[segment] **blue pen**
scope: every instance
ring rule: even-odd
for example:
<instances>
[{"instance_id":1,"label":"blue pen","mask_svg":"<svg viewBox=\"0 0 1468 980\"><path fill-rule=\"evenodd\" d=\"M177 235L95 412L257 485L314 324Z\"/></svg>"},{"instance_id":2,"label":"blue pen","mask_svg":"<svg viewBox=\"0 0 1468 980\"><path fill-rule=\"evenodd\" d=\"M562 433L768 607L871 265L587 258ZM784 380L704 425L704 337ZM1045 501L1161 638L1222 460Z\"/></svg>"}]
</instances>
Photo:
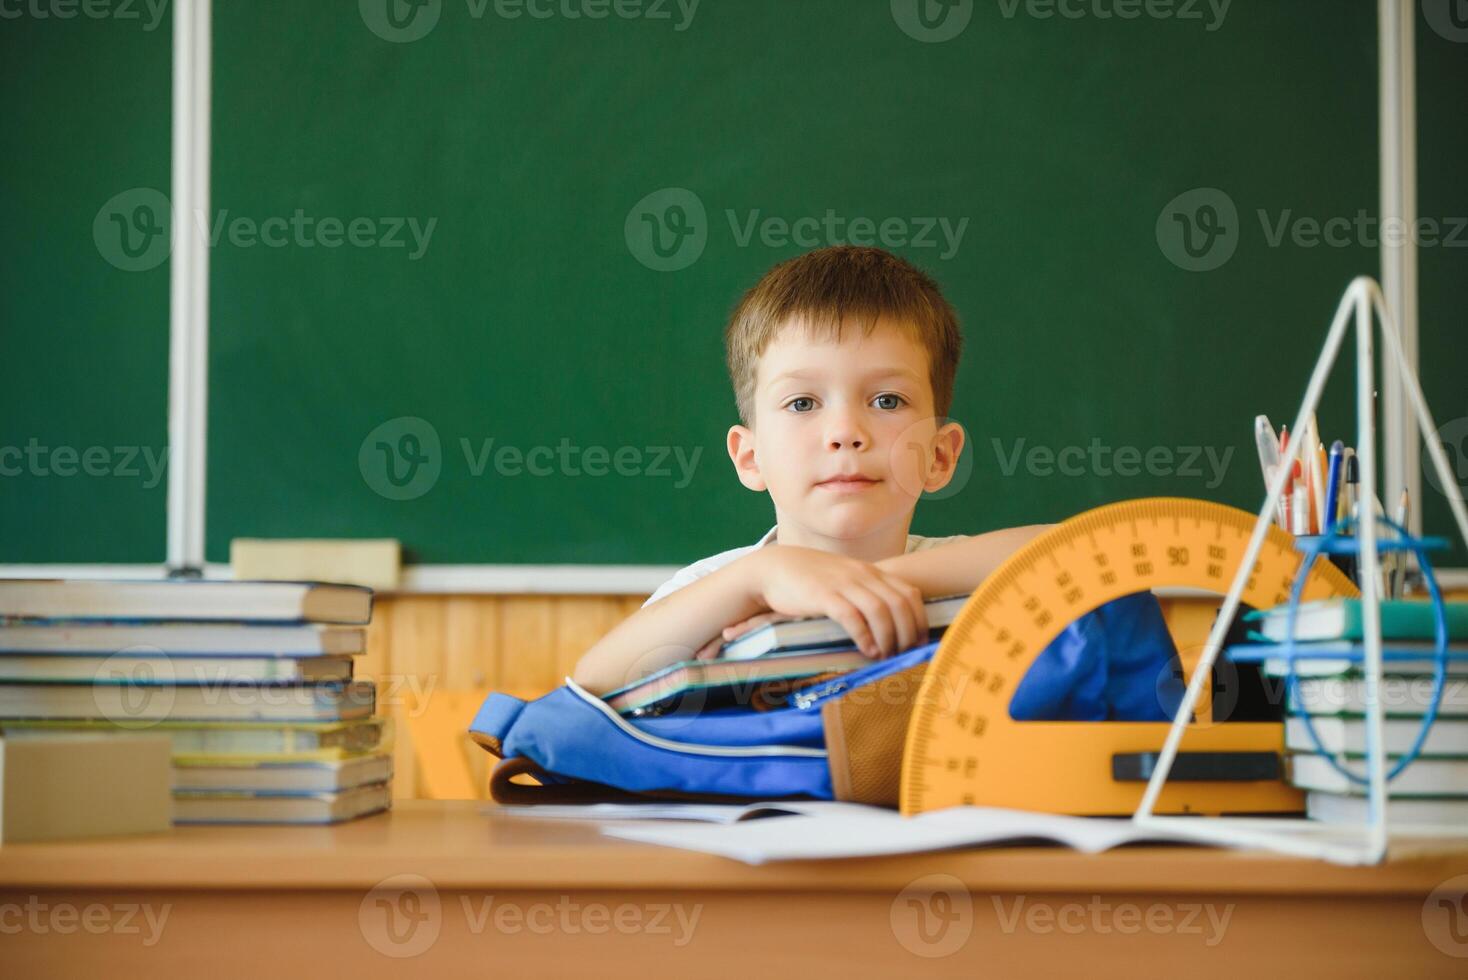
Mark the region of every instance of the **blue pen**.
<instances>
[{"instance_id":1,"label":"blue pen","mask_svg":"<svg viewBox=\"0 0 1468 980\"><path fill-rule=\"evenodd\" d=\"M1326 480L1324 513L1322 515L1321 530L1324 534L1335 522L1336 518L1341 470L1344 451L1344 446L1342 440L1335 440L1329 449L1327 476Z\"/></svg>"}]
</instances>

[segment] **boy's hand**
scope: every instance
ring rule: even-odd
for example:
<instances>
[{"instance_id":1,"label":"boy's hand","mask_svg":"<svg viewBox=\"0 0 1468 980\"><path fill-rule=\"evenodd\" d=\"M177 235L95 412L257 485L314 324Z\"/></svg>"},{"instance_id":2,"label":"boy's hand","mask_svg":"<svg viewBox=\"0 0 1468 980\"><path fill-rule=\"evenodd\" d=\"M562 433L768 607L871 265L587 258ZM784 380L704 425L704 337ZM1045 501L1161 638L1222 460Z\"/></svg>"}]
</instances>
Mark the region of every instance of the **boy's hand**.
<instances>
[{"instance_id":1,"label":"boy's hand","mask_svg":"<svg viewBox=\"0 0 1468 980\"><path fill-rule=\"evenodd\" d=\"M722 646L752 631L770 623L790 620L794 617L766 611L755 615L722 630L721 634L708 641L695 655L694 660L711 660L720 657Z\"/></svg>"},{"instance_id":2,"label":"boy's hand","mask_svg":"<svg viewBox=\"0 0 1468 980\"><path fill-rule=\"evenodd\" d=\"M772 544L754 553L753 584L754 595L773 613L785 617L827 616L841 625L865 655L872 658L887 656L927 642L928 629L922 593L917 587L871 563L814 549Z\"/></svg>"}]
</instances>

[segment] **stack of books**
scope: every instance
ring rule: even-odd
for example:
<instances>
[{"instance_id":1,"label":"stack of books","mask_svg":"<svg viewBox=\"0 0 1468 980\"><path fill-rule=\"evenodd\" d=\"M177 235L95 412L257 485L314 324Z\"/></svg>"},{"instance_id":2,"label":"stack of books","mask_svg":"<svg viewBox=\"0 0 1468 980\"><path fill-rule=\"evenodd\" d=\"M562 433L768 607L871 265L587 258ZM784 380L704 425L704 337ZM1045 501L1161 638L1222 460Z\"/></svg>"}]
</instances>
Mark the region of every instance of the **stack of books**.
<instances>
[{"instance_id":1,"label":"stack of books","mask_svg":"<svg viewBox=\"0 0 1468 980\"><path fill-rule=\"evenodd\" d=\"M814 617L773 622L750 631L723 645L717 658L705 661L689 660L679 662L602 696L613 709L629 718L737 707L773 708L800 702L803 692L826 680L873 663L855 648L845 629L830 618ZM957 617L969 595L930 598L925 604L930 641L936 641Z\"/></svg>"},{"instance_id":2,"label":"stack of books","mask_svg":"<svg viewBox=\"0 0 1468 980\"><path fill-rule=\"evenodd\" d=\"M15 736L41 731L169 734L173 761L173 815L175 823L333 823L384 810L391 804L392 757L386 752L383 721L375 716L375 684L353 678L353 658L363 652L373 596L368 588L318 583L181 581L129 582L0 580L0 734Z\"/></svg>"},{"instance_id":3,"label":"stack of books","mask_svg":"<svg viewBox=\"0 0 1468 980\"><path fill-rule=\"evenodd\" d=\"M1289 667L1284 654L1288 616L1286 607L1248 614L1253 642L1230 646L1226 655L1236 662L1260 665L1267 688L1285 700L1285 738L1291 782L1307 792L1308 816L1328 822L1365 823L1368 815L1367 786L1342 774L1331 761L1364 778L1367 773L1367 695L1362 663L1362 617L1360 600L1334 599L1300 604L1295 625L1295 668L1297 695L1285 697ZM1446 603L1449 651L1437 716L1417 757L1388 784L1387 819L1394 825L1468 825L1468 641L1468 603ZM1418 601L1384 601L1380 604L1384 673L1379 691L1385 719L1383 737L1388 772L1412 749L1434 696L1435 621L1432 604ZM1319 739L1319 749L1310 735L1306 717Z\"/></svg>"}]
</instances>

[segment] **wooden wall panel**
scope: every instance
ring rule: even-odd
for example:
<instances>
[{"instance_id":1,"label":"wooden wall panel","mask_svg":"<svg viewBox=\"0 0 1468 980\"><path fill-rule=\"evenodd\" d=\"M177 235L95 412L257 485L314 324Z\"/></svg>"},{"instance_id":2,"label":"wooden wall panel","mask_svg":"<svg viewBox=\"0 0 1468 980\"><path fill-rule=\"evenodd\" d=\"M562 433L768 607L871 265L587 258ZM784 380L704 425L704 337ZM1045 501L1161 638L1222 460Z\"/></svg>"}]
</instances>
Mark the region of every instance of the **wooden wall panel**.
<instances>
[{"instance_id":1,"label":"wooden wall panel","mask_svg":"<svg viewBox=\"0 0 1468 980\"><path fill-rule=\"evenodd\" d=\"M646 597L603 596L401 595L378 595L367 637L367 650L357 663L357 675L378 682L380 713L391 719L395 762L394 798L409 799L427 795L422 763L451 765L454 758L469 758L474 784L482 795L490 757L464 739L461 745L415 746L412 731L443 731L443 725L424 723L423 713L434 709L435 699L461 707L455 692L494 690L532 698L558 687L582 654L622 619L641 606Z\"/></svg>"}]
</instances>

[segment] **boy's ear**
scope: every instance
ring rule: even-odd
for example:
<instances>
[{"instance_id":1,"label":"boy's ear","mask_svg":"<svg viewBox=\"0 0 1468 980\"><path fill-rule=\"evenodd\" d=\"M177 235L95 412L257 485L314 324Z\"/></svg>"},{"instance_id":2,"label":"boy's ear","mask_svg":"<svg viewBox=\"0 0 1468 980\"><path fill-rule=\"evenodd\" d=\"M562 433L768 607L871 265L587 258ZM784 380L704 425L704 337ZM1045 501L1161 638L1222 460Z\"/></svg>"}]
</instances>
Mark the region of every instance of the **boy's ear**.
<instances>
[{"instance_id":1,"label":"boy's ear","mask_svg":"<svg viewBox=\"0 0 1468 980\"><path fill-rule=\"evenodd\" d=\"M933 460L924 485L924 492L935 492L946 487L955 475L956 469L965 441L965 432L959 423L950 421L939 428L934 438Z\"/></svg>"},{"instance_id":2,"label":"boy's ear","mask_svg":"<svg viewBox=\"0 0 1468 980\"><path fill-rule=\"evenodd\" d=\"M767 487L755 457L755 442L752 430L742 425L734 425L727 432L727 450L741 483L747 488L754 491L765 491Z\"/></svg>"}]
</instances>

